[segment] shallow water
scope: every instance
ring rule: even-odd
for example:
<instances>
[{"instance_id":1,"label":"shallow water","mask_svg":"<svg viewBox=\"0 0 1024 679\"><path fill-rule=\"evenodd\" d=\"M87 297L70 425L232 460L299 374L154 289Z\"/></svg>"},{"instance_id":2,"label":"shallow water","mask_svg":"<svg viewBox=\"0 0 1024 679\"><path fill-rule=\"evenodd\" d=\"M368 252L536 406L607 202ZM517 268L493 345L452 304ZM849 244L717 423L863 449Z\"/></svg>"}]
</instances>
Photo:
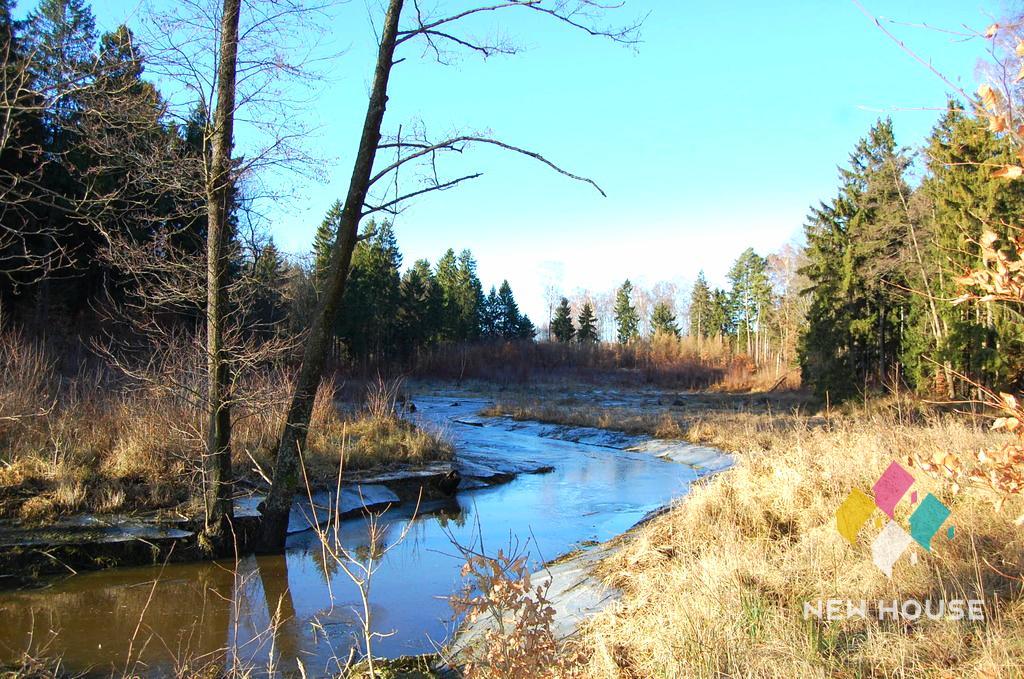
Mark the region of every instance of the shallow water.
<instances>
[{"instance_id":1,"label":"shallow water","mask_svg":"<svg viewBox=\"0 0 1024 679\"><path fill-rule=\"evenodd\" d=\"M272 656L283 669L294 668L298 656L311 675L325 674L347 658L354 641L358 592L342 570L329 564L326 573L320 545L311 531L290 536L284 557L246 557L237 562L170 564L164 567L117 568L56 580L44 589L0 593L0 665L27 650L37 655L60 656L70 671L120 672L125 668L156 675L169 673L182 658L224 658L224 648L232 649L227 660L265 667ZM462 490L450 501L424 504L404 541L386 554L373 578L371 596L374 630L389 635L376 641L374 655L398 656L432 651L446 639L453 626L446 597L458 588L461 562L450 539L466 545L482 543L488 552L526 543L534 562L555 557L587 541L603 541L628 529L649 512L684 492L699 473L689 466L602 445L600 435L586 437L590 444L554 439L551 426L473 417L485 402L438 396L414 398L419 421L443 429L456 445L457 453L478 464L493 460L555 470L542 474L523 474L503 485ZM412 508L404 504L385 513L383 544L392 544L410 522ZM351 550L367 551L366 520L358 518L342 522L341 542ZM270 631L272 612L279 608L284 624Z\"/></svg>"}]
</instances>

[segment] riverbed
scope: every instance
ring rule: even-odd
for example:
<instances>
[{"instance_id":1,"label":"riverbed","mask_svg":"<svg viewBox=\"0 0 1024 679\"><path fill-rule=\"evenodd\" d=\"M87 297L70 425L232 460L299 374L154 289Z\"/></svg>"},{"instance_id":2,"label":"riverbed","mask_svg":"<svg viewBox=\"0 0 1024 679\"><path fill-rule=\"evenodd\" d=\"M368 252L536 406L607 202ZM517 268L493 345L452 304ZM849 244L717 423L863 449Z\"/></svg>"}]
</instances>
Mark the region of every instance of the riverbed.
<instances>
[{"instance_id":1,"label":"riverbed","mask_svg":"<svg viewBox=\"0 0 1024 679\"><path fill-rule=\"evenodd\" d=\"M611 538L629 529L649 513L686 492L691 482L723 465L709 449L681 448L690 465L658 456L666 448L641 437L477 416L488 401L442 393L414 396L415 418L424 426L440 429L454 442L464 482L453 498L422 503L414 520L415 502L405 502L389 508L380 520L385 532L377 547L394 545L378 565L370 593L373 628L384 636L375 641L374 655L392 657L436 651L450 636L454 625L447 599L459 586L462 562L452 541L493 552L500 548L527 549L533 565ZM0 593L0 665L15 660L22 652L63 659L64 668L75 672L169 674L177 667L214 660L266 668L270 661L287 670L299 658L312 676L335 672L358 642L359 593L342 569L325 556L313 531L291 534L283 556L104 570L51 580L42 588ZM340 523L340 541L351 553L369 553L366 518L356 517ZM472 475L476 470L515 469L518 473L509 482L488 486ZM283 623L273 627L274 612Z\"/></svg>"}]
</instances>

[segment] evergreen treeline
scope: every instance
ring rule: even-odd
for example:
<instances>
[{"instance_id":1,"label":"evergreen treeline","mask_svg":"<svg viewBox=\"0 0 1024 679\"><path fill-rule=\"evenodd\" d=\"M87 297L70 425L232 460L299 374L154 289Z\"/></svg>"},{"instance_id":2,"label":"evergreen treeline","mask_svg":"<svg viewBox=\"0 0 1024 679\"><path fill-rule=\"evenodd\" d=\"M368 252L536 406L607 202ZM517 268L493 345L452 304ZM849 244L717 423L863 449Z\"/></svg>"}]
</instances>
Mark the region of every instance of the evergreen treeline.
<instances>
[{"instance_id":1,"label":"evergreen treeline","mask_svg":"<svg viewBox=\"0 0 1024 679\"><path fill-rule=\"evenodd\" d=\"M954 279L983 265L977 242L984 228L1002 235L1024 216L1024 191L1020 183L995 181L985 166L1014 162L1010 144L992 134L983 123L952 102L931 133L924 152L925 178L914 188L908 182L911 155L895 141L891 120L879 121L856 146L841 174L837 196L813 209L806 224L807 261L803 271L809 281L810 310L799 350L804 381L819 394L837 400L868 391L906 383L916 389L952 397L965 394L972 381L1005 389L1020 386L1024 370L1021 319L1005 309L958 306L950 303L957 295Z\"/></svg>"},{"instance_id":2,"label":"evergreen treeline","mask_svg":"<svg viewBox=\"0 0 1024 679\"><path fill-rule=\"evenodd\" d=\"M528 317L521 313L507 280L485 295L476 271L477 265L469 249L457 253L451 248L442 254L434 267L425 259L418 260L402 273L403 259L390 221L377 222L371 220L364 226L361 238L354 252L341 312L334 332L350 357L362 360L381 360L414 354L419 349L446 342L455 343L479 341L533 339L536 330ZM334 204L319 227L314 240L314 280L319 280L326 269L341 210L341 204Z\"/></svg>"},{"instance_id":3,"label":"evergreen treeline","mask_svg":"<svg viewBox=\"0 0 1024 679\"><path fill-rule=\"evenodd\" d=\"M99 332L144 333L158 325L165 338L176 327L190 333L202 333L207 222L203 178L211 120L201 101L183 121L175 118L155 86L144 78L146 63L127 27L97 36L93 15L84 0L42 0L23 22L12 19L13 0L0 0L0 48L4 57L4 117L0 163L0 321L16 323L53 340L87 338ZM356 249L342 309L334 331L343 355L365 361L407 357L420 348L443 342L470 342L494 339L533 339L535 327L520 311L508 282L484 294L470 250L444 252L434 266L422 259L405 269L391 224L369 222ZM233 322L243 335L297 335L311 318L341 213L341 203L332 206L316 234L311 262L286 256L246 220L248 204L243 186L232 189L229 252ZM142 308L160 310L141 321L130 316ZM156 171L162 160L173 166L174 175Z\"/></svg>"},{"instance_id":4,"label":"evergreen treeline","mask_svg":"<svg viewBox=\"0 0 1024 679\"><path fill-rule=\"evenodd\" d=\"M0 0L0 51L4 60L4 115L0 156L0 192L4 201L0 242L0 307L6 320L16 320L52 337L89 334L103 317L96 309L126 303L130 275L144 275L140 270L128 271L143 258L201 262L206 248L205 196L195 186L201 184L204 159L209 117L204 105L198 103L184 121L173 118L156 88L144 79L145 61L126 26L98 36L93 15L83 0L42 0L23 22L12 20L12 0ZM240 238L237 217L232 224L233 275L263 289L245 294L260 301L254 306L269 324L281 315L284 261L268 239ZM204 298L198 291L192 300L180 293L163 315L194 322ZM182 181L170 184L139 169L165 160L180 170ZM138 246L137 259L110 247L114 241ZM147 153L156 147L165 154L158 160Z\"/></svg>"}]
</instances>

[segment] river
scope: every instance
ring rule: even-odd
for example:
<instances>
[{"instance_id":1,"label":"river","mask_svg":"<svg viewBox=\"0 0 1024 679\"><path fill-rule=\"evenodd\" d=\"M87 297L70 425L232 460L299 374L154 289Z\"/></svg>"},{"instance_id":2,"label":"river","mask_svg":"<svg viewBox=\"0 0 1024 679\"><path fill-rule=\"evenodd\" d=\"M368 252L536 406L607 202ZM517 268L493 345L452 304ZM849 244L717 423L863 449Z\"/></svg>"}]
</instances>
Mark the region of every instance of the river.
<instances>
[{"instance_id":1,"label":"river","mask_svg":"<svg viewBox=\"0 0 1024 679\"><path fill-rule=\"evenodd\" d=\"M387 553L374 576L370 595L374 630L388 635L376 641L375 654L391 657L435 651L454 628L447 598L459 586L461 561L451 540L493 551L515 545L527 548L534 564L624 532L650 512L683 493L702 470L622 447L635 441L596 430L576 430L476 416L486 401L439 394L414 398L417 420L447 433L468 468L491 461L545 472L521 474L503 485L482 486L468 477L451 501L425 503L410 527L412 508L408 503L387 510L382 520L385 544L391 544L408 528L406 538ZM329 673L347 658L355 639L359 593L342 570L325 560L314 532L290 535L285 556L243 558L239 560L110 569L51 580L42 588L0 593L0 666L24 652L62 658L64 667L74 672L169 674L186 663L225 657L234 662L265 668L271 656L284 668L293 667L298 656L312 676ZM343 520L340 540L351 551L367 553L366 519ZM273 610L286 622L270 630Z\"/></svg>"}]
</instances>

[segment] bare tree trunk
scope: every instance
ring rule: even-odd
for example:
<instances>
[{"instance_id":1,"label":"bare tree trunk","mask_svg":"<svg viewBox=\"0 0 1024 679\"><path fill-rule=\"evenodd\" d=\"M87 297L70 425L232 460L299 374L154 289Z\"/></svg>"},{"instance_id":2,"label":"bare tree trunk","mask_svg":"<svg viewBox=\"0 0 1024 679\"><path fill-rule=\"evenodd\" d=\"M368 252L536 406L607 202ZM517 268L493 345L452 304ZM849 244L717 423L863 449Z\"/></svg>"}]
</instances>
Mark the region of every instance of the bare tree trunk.
<instances>
[{"instance_id":1,"label":"bare tree trunk","mask_svg":"<svg viewBox=\"0 0 1024 679\"><path fill-rule=\"evenodd\" d=\"M372 88L359 146L331 257L322 295L309 335L278 449L271 489L262 508L263 517L257 549L266 552L283 552L289 514L299 479L299 460L306 438L316 392L320 383L330 338L331 323L337 314L344 291L353 251L357 241L357 230L369 187L387 101L387 88L393 61L403 0L390 0L384 22Z\"/></svg>"},{"instance_id":2,"label":"bare tree trunk","mask_svg":"<svg viewBox=\"0 0 1024 679\"><path fill-rule=\"evenodd\" d=\"M207 307L206 311L208 372L207 385L208 439L204 468L206 487L206 532L214 541L216 550L226 536L226 523L232 519L232 477L230 444L231 424L230 401L230 369L226 356L223 331L227 309L227 246L230 236L228 225L231 195L231 176L239 20L241 0L224 0L221 22L220 49L217 72L217 100L211 136L211 153L207 184L208 231L207 236Z\"/></svg>"}]
</instances>

